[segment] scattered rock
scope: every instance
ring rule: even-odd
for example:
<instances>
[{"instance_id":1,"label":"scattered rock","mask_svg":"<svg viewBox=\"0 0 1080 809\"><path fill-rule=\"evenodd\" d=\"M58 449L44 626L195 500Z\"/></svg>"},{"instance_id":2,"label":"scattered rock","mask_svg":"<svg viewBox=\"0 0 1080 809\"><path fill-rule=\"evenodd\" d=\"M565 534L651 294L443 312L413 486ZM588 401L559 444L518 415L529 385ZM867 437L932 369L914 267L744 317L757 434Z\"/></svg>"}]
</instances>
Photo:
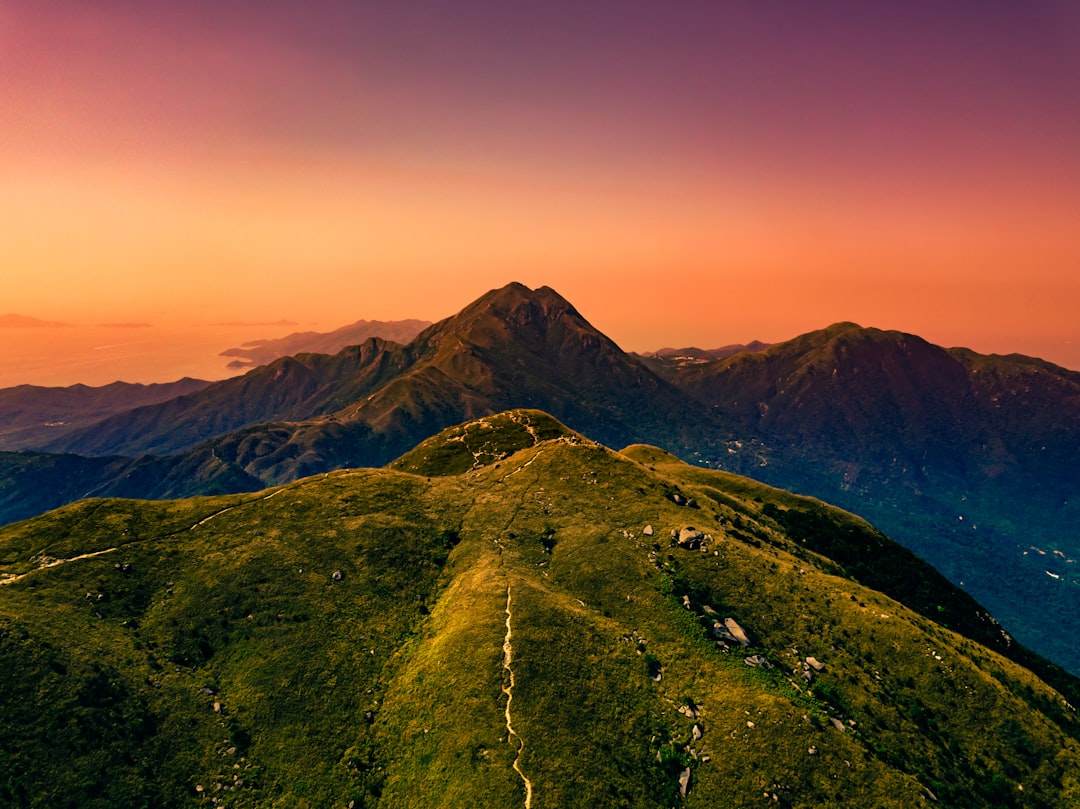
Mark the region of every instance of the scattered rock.
<instances>
[{"instance_id":1,"label":"scattered rock","mask_svg":"<svg viewBox=\"0 0 1080 809\"><path fill-rule=\"evenodd\" d=\"M331 577L333 581L341 581L343 577L343 574L341 570L336 570L332 573Z\"/></svg>"},{"instance_id":2,"label":"scattered rock","mask_svg":"<svg viewBox=\"0 0 1080 809\"><path fill-rule=\"evenodd\" d=\"M755 728L755 723L752 721L748 720L746 724L748 729L752 729Z\"/></svg>"},{"instance_id":3,"label":"scattered rock","mask_svg":"<svg viewBox=\"0 0 1080 809\"><path fill-rule=\"evenodd\" d=\"M818 751L817 747L816 746L812 746L808 749L808 753L811 755L816 755Z\"/></svg>"},{"instance_id":4,"label":"scattered rock","mask_svg":"<svg viewBox=\"0 0 1080 809\"><path fill-rule=\"evenodd\" d=\"M744 663L749 666L754 667L771 668L771 665L765 657L759 654L755 654L744 658Z\"/></svg>"},{"instance_id":5,"label":"scattered rock","mask_svg":"<svg viewBox=\"0 0 1080 809\"><path fill-rule=\"evenodd\" d=\"M830 717L830 723L836 728L842 732L846 732L846 727L842 721L834 717Z\"/></svg>"},{"instance_id":6,"label":"scattered rock","mask_svg":"<svg viewBox=\"0 0 1080 809\"><path fill-rule=\"evenodd\" d=\"M652 536L654 531L653 526L650 524L645 526L642 532L644 536Z\"/></svg>"},{"instance_id":7,"label":"scattered rock","mask_svg":"<svg viewBox=\"0 0 1080 809\"><path fill-rule=\"evenodd\" d=\"M750 642L748 636L743 628L732 618L730 617L724 619L724 623L716 622L713 623L713 633L716 638L733 642L738 643L743 646L747 646Z\"/></svg>"},{"instance_id":8,"label":"scattered rock","mask_svg":"<svg viewBox=\"0 0 1080 809\"><path fill-rule=\"evenodd\" d=\"M691 719L698 719L698 714L697 705L691 702L680 706L678 712Z\"/></svg>"},{"instance_id":9,"label":"scattered rock","mask_svg":"<svg viewBox=\"0 0 1080 809\"><path fill-rule=\"evenodd\" d=\"M687 526L680 531L677 542L679 546L688 549L693 550L701 548L705 534L692 526Z\"/></svg>"},{"instance_id":10,"label":"scattered rock","mask_svg":"<svg viewBox=\"0 0 1080 809\"><path fill-rule=\"evenodd\" d=\"M816 671L819 672L823 671L825 667L823 663L820 662L815 658L811 656L807 656L805 659L805 663L810 667Z\"/></svg>"},{"instance_id":11,"label":"scattered rock","mask_svg":"<svg viewBox=\"0 0 1080 809\"><path fill-rule=\"evenodd\" d=\"M681 495L676 493L672 495L672 501L677 505L683 505L686 501Z\"/></svg>"},{"instance_id":12,"label":"scattered rock","mask_svg":"<svg viewBox=\"0 0 1080 809\"><path fill-rule=\"evenodd\" d=\"M687 767L681 772L679 777L680 795L685 797L688 793L689 789L691 774L691 770Z\"/></svg>"},{"instance_id":13,"label":"scattered rock","mask_svg":"<svg viewBox=\"0 0 1080 809\"><path fill-rule=\"evenodd\" d=\"M692 728L692 740L695 742L700 740L703 736L703 730L699 724L695 724Z\"/></svg>"},{"instance_id":14,"label":"scattered rock","mask_svg":"<svg viewBox=\"0 0 1080 809\"><path fill-rule=\"evenodd\" d=\"M685 609L690 610L692 609L691 603L688 595L683 594L682 598L682 602Z\"/></svg>"},{"instance_id":15,"label":"scattered rock","mask_svg":"<svg viewBox=\"0 0 1080 809\"><path fill-rule=\"evenodd\" d=\"M216 701L213 704L213 709L215 713L221 713L222 709L221 703Z\"/></svg>"}]
</instances>

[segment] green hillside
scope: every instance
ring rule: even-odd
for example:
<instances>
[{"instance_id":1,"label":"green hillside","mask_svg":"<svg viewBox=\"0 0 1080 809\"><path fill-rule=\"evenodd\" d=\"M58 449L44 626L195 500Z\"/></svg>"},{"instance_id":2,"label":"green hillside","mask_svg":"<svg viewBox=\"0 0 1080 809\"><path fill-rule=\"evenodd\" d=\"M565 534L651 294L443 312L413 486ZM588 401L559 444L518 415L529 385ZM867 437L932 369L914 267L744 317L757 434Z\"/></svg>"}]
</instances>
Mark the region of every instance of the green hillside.
<instances>
[{"instance_id":1,"label":"green hillside","mask_svg":"<svg viewBox=\"0 0 1080 809\"><path fill-rule=\"evenodd\" d=\"M772 806L795 807L1080 807L1080 723L1061 691L1075 693L1078 681L1058 671L1057 691L1023 667L976 641L980 609L864 523L831 507L734 476L694 469L651 447L606 450L536 411L514 411L448 430L385 469L342 470L254 494L162 502L88 499L0 531L0 805L18 807L657 807ZM853 552L864 546L889 561L888 596L867 586L874 562Z\"/></svg>"}]
</instances>

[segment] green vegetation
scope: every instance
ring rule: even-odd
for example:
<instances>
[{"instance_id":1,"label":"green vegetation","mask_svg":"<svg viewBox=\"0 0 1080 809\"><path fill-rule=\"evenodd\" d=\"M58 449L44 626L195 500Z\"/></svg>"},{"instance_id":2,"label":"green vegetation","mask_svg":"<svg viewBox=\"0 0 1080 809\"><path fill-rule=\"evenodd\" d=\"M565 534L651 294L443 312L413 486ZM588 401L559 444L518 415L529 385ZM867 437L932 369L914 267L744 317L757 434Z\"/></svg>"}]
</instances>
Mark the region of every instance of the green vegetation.
<instances>
[{"instance_id":1,"label":"green vegetation","mask_svg":"<svg viewBox=\"0 0 1080 809\"><path fill-rule=\"evenodd\" d=\"M385 469L335 472L255 494L165 502L87 500L0 531L0 805L18 807L523 807L527 777L534 807L875 806L1080 807L1080 723L1060 692L949 621L967 614L956 590L935 580L932 602L892 584L925 576L914 560L850 515L735 476L695 469L647 446L616 453L591 443L536 411L515 411L447 431ZM730 616L745 630L751 645L718 644L713 624ZM692 524L710 537L703 550L672 546L669 534ZM887 580L874 590L862 542L891 562ZM671 493L695 500L698 508L676 505ZM681 795L680 779L689 770L689 794ZM770 667L746 665L751 655Z\"/></svg>"}]
</instances>

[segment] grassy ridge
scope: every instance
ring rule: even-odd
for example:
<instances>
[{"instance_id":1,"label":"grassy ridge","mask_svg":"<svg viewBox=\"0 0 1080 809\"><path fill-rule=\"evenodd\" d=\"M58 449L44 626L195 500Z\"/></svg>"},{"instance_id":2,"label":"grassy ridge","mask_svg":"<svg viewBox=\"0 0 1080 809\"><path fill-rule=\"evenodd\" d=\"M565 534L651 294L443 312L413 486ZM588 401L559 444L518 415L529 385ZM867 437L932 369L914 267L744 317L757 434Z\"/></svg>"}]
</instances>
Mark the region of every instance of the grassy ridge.
<instances>
[{"instance_id":1,"label":"grassy ridge","mask_svg":"<svg viewBox=\"0 0 1080 809\"><path fill-rule=\"evenodd\" d=\"M532 787L532 807L719 806L920 806L989 807L1080 806L1080 724L1062 696L1025 668L899 601L847 576L852 560L824 558L828 530L791 525L792 496L734 476L695 470L650 447L611 453L531 411L517 411L434 439L389 469L331 473L263 493L160 503L104 500L77 504L0 531L0 573L21 577L0 588L0 804L15 806L411 807L524 805L525 781L513 768L515 758ZM710 630L717 617L735 617L751 644L718 646ZM712 537L704 552L670 545L669 534L691 524ZM818 503L812 513L840 527L854 519ZM512 659L504 663L508 589L512 597ZM802 677L806 655L825 664L807 683ZM513 674L512 737L505 718L510 670ZM760 655L771 667L748 667L747 655ZM679 777L689 769L689 794L681 796Z\"/></svg>"}]
</instances>

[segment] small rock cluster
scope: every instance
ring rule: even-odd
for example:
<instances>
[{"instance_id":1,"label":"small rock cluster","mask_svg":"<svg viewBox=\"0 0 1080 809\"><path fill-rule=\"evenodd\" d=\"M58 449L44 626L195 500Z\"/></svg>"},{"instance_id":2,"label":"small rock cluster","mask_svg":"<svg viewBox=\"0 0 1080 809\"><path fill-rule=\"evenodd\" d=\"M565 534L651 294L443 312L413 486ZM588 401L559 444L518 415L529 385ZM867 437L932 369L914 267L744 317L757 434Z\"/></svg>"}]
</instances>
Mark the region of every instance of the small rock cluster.
<instances>
[{"instance_id":1,"label":"small rock cluster","mask_svg":"<svg viewBox=\"0 0 1080 809\"><path fill-rule=\"evenodd\" d=\"M746 646L750 645L750 640L746 632L737 622L733 617L725 617L722 623L719 621L713 621L712 632L714 638L726 648L729 643L733 644L736 643L742 646Z\"/></svg>"},{"instance_id":2,"label":"small rock cluster","mask_svg":"<svg viewBox=\"0 0 1080 809\"><path fill-rule=\"evenodd\" d=\"M802 671L802 678L804 682L809 683L812 681L814 672L820 672L824 670L824 664L820 662L815 658L811 656L807 656L801 665Z\"/></svg>"},{"instance_id":3,"label":"small rock cluster","mask_svg":"<svg viewBox=\"0 0 1080 809\"><path fill-rule=\"evenodd\" d=\"M687 550L699 550L704 553L708 551L714 540L711 534L703 532L692 526L686 526L680 530L672 528L669 545Z\"/></svg>"},{"instance_id":4,"label":"small rock cluster","mask_svg":"<svg viewBox=\"0 0 1080 809\"><path fill-rule=\"evenodd\" d=\"M695 499L691 498L687 498L678 493L671 494L671 499L676 505L691 508L699 508L699 506Z\"/></svg>"}]
</instances>

